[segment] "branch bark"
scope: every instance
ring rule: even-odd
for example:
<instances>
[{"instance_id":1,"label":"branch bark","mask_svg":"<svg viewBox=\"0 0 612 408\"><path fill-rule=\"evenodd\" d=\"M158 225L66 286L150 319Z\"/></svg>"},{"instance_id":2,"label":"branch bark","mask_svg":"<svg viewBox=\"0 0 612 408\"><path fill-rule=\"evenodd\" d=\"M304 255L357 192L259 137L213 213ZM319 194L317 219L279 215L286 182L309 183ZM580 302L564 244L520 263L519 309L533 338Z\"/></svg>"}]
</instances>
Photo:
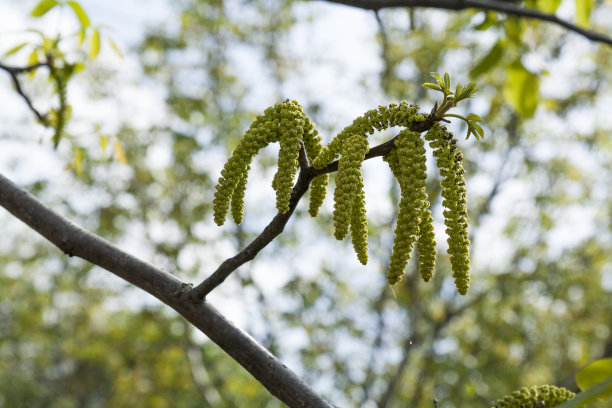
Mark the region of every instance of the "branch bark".
<instances>
[{"instance_id":1,"label":"branch bark","mask_svg":"<svg viewBox=\"0 0 612 408\"><path fill-rule=\"evenodd\" d=\"M101 267L148 292L175 310L206 335L250 373L275 396L290 407L333 407L330 403L317 394L296 375L246 333L234 325L211 305L205 302L194 302L188 295L190 286L177 278L125 252L104 239L81 228L55 212L26 191L20 188L0 173L0 205L41 235L69 256L77 256Z\"/></svg>"},{"instance_id":2,"label":"branch bark","mask_svg":"<svg viewBox=\"0 0 612 408\"><path fill-rule=\"evenodd\" d=\"M518 6L512 2L500 0L326 0L327 2L336 3L367 10L377 11L385 8L408 7L438 8L440 9L455 10L476 9L496 11L509 15L549 22L560 26L568 30L578 34L592 41L606 44L612 46L612 38L597 32L585 29L566 20L560 19L556 15L544 13L536 9L523 7Z\"/></svg>"}]
</instances>

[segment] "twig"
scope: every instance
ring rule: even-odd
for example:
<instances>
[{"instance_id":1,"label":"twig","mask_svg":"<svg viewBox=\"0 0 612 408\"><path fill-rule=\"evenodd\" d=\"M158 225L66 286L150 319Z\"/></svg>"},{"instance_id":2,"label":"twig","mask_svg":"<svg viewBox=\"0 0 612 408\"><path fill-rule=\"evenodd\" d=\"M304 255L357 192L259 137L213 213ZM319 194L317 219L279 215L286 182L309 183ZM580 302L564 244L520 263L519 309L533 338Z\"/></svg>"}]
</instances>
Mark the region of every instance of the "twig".
<instances>
[{"instance_id":1,"label":"twig","mask_svg":"<svg viewBox=\"0 0 612 408\"><path fill-rule=\"evenodd\" d=\"M597 32L582 28L577 25L565 20L559 18L553 14L548 14L532 8L520 7L509 1L497 0L325 0L328 2L342 4L353 7L369 10L380 10L385 8L400 7L414 7L435 8L451 10L478 9L496 11L525 18L535 19L548 22L559 25L588 39L595 42L600 42L612 46L612 38Z\"/></svg>"},{"instance_id":2,"label":"twig","mask_svg":"<svg viewBox=\"0 0 612 408\"><path fill-rule=\"evenodd\" d=\"M233 257L227 259L205 280L200 284L192 289L190 295L193 301L201 301L214 289L218 286L238 268L245 263L251 260L277 236L283 231L286 224L293 213L300 199L308 189L311 181L318 175L335 172L338 168L338 161L336 160L323 169L316 169L311 166L300 169L298 179L293 189L289 205L289 210L285 213L278 213L263 231L246 247ZM372 148L365 156L365 160L384 155L393 149L395 138ZM412 126L411 130L422 132L429 129L435 121L434 117L431 113L425 120Z\"/></svg>"},{"instance_id":3,"label":"twig","mask_svg":"<svg viewBox=\"0 0 612 408\"><path fill-rule=\"evenodd\" d=\"M49 67L49 62L43 62L24 67L13 67L5 65L0 63L0 69L1 69L9 73L17 93L23 98L26 103L28 107L34 114L40 122L46 126L48 126L47 116L36 109L33 105L32 101L22 88L18 76L20 74L30 72L40 67L45 66Z\"/></svg>"},{"instance_id":4,"label":"twig","mask_svg":"<svg viewBox=\"0 0 612 408\"><path fill-rule=\"evenodd\" d=\"M309 407L332 408L331 404L318 395L280 361L247 334L227 320L223 315L207 302L196 303L181 293L186 284L174 276L155 267L125 252L102 238L79 227L49 208L29 193L22 189L0 174L0 205L41 235L69 256L77 256L109 271L146 291L174 309L207 336L250 373L275 396L290 407Z\"/></svg>"}]
</instances>

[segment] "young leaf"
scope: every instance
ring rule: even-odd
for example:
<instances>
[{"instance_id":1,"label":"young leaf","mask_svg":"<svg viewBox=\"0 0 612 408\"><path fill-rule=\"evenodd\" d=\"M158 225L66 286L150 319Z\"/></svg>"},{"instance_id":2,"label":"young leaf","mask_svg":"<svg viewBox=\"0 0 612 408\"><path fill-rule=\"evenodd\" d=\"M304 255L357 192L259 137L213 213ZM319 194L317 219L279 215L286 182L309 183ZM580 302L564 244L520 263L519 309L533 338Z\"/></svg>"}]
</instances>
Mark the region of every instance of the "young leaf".
<instances>
[{"instance_id":1,"label":"young leaf","mask_svg":"<svg viewBox=\"0 0 612 408\"><path fill-rule=\"evenodd\" d=\"M576 397L557 406L556 408L579 408L586 407L588 403L596 401L600 398L609 398L612 393L612 378L601 382L576 395Z\"/></svg>"},{"instance_id":2,"label":"young leaf","mask_svg":"<svg viewBox=\"0 0 612 408\"><path fill-rule=\"evenodd\" d=\"M16 53L29 43L21 43L5 52L4 57L6 57Z\"/></svg>"},{"instance_id":3,"label":"young leaf","mask_svg":"<svg viewBox=\"0 0 612 408\"><path fill-rule=\"evenodd\" d=\"M470 121L477 122L481 122L482 120L482 118L478 116L479 115L473 113L469 113L466 117L467 120Z\"/></svg>"},{"instance_id":4,"label":"young leaf","mask_svg":"<svg viewBox=\"0 0 612 408\"><path fill-rule=\"evenodd\" d=\"M445 90L446 89L444 81L441 75L435 72L431 72L430 74L435 78L441 89L441 90Z\"/></svg>"},{"instance_id":5,"label":"young leaf","mask_svg":"<svg viewBox=\"0 0 612 408\"><path fill-rule=\"evenodd\" d=\"M484 131L482 127L478 124L474 122L471 122L470 124L472 128L472 134L473 132L477 140L484 140ZM469 138L469 133L468 136Z\"/></svg>"},{"instance_id":6,"label":"young leaf","mask_svg":"<svg viewBox=\"0 0 612 408\"><path fill-rule=\"evenodd\" d=\"M448 72L445 72L444 78L444 82L445 88L446 90L450 90L450 78Z\"/></svg>"},{"instance_id":7,"label":"young leaf","mask_svg":"<svg viewBox=\"0 0 612 408\"><path fill-rule=\"evenodd\" d=\"M432 83L426 83L428 82L424 83L423 82L422 86L425 87L436 90L442 92L444 91L439 87L439 86Z\"/></svg>"},{"instance_id":8,"label":"young leaf","mask_svg":"<svg viewBox=\"0 0 612 408\"><path fill-rule=\"evenodd\" d=\"M96 58L99 52L100 48L100 34L98 29L94 29L91 36L90 41L89 59L92 60Z\"/></svg>"},{"instance_id":9,"label":"young leaf","mask_svg":"<svg viewBox=\"0 0 612 408\"><path fill-rule=\"evenodd\" d=\"M31 16L34 17L40 17L47 13L48 11L59 4L60 3L56 0L41 0L33 10L32 9Z\"/></svg>"},{"instance_id":10,"label":"young leaf","mask_svg":"<svg viewBox=\"0 0 612 408\"><path fill-rule=\"evenodd\" d=\"M612 378L612 358L607 358L594 361L576 373L576 383L583 391L605 380Z\"/></svg>"},{"instance_id":11,"label":"young leaf","mask_svg":"<svg viewBox=\"0 0 612 408\"><path fill-rule=\"evenodd\" d=\"M81 6L77 1L72 1L72 0L67 2L68 6L70 6L73 11L78 19L80 23L81 27L81 31L84 31L90 25L90 21L88 16Z\"/></svg>"}]
</instances>

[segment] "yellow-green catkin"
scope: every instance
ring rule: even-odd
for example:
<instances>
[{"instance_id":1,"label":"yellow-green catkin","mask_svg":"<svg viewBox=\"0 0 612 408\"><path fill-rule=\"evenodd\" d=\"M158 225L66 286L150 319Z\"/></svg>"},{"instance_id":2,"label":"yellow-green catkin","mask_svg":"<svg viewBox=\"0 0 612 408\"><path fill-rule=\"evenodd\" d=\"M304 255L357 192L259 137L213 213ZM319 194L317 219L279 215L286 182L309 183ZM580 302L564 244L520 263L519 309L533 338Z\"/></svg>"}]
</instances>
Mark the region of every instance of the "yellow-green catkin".
<instances>
[{"instance_id":1,"label":"yellow-green catkin","mask_svg":"<svg viewBox=\"0 0 612 408\"><path fill-rule=\"evenodd\" d=\"M242 220L242 212L244 194L234 194L239 185L245 186L251 161L259 150L271 143L278 141L279 105L269 108L253 122L225 165L217 184L213 202L214 221L218 225L222 225L225 221L226 216L229 209L231 199L237 200L233 204L232 215L237 217L236 223Z\"/></svg>"},{"instance_id":2,"label":"yellow-green catkin","mask_svg":"<svg viewBox=\"0 0 612 408\"><path fill-rule=\"evenodd\" d=\"M323 202L326 194L329 177L328 173L315 177L312 181L310 187L309 213L312 217L316 217ZM313 124L308 118L304 117L304 135L303 140L308 159L312 162L320 153L323 148L322 144L322 140Z\"/></svg>"},{"instance_id":3,"label":"yellow-green catkin","mask_svg":"<svg viewBox=\"0 0 612 408\"><path fill-rule=\"evenodd\" d=\"M394 243L387 276L388 282L393 285L401 280L415 243L420 235L420 229L422 224L426 234L423 238L421 252L427 257L427 261L423 265L422 276L427 280L433 276L433 263L435 259L435 241L433 241L433 228L429 231L431 224L427 195L425 190L426 172L425 160L426 160L424 144L419 133L409 130L403 130L398 136L395 142L396 148L384 157L400 185L401 196L395 232ZM421 220L425 215L425 221ZM432 252L425 253L428 250Z\"/></svg>"},{"instance_id":4,"label":"yellow-green catkin","mask_svg":"<svg viewBox=\"0 0 612 408\"><path fill-rule=\"evenodd\" d=\"M350 228L353 247L357 255L359 262L366 266L368 259L368 245L367 241L368 233L368 228L365 204L365 195L362 176L360 178L356 193L353 200L351 212Z\"/></svg>"},{"instance_id":5,"label":"yellow-green catkin","mask_svg":"<svg viewBox=\"0 0 612 408\"><path fill-rule=\"evenodd\" d=\"M299 166L298 159L300 146L304 133L304 115L300 105L295 101L287 101L280 106L279 113L279 125L278 129L280 146L278 161L278 170L274 177L272 186L276 191L276 202L277 208L280 213L284 213L288 211L290 198L295 176Z\"/></svg>"},{"instance_id":6,"label":"yellow-green catkin","mask_svg":"<svg viewBox=\"0 0 612 408\"><path fill-rule=\"evenodd\" d=\"M518 391L514 391L511 395L508 395L496 401L490 408L539 408L543 407L548 408L554 407L574 398L576 394L565 388L546 385L541 386L534 386L529 388L525 387Z\"/></svg>"},{"instance_id":7,"label":"yellow-green catkin","mask_svg":"<svg viewBox=\"0 0 612 408\"><path fill-rule=\"evenodd\" d=\"M448 237L449 253L456 286L460 294L466 294L469 288L470 277L469 272L469 242L467 228L467 210L464 171L462 164L463 156L456 146L456 140L446 128L437 122L427 133L425 137L429 142L434 151L433 153L442 178L441 182L445 222Z\"/></svg>"},{"instance_id":8,"label":"yellow-green catkin","mask_svg":"<svg viewBox=\"0 0 612 408\"><path fill-rule=\"evenodd\" d=\"M322 150L313 163L313 166L318 169L322 169L340 156L342 152L342 148L346 140L354 135L362 135L371 134L375 131L380 131L395 126L410 128L413 124L424 120L424 116L418 113L419 106L415 105L410 105L403 100L399 105L394 103L390 104L386 106L382 105L375 109L367 111L364 115L359 117L337 134L331 142Z\"/></svg>"},{"instance_id":9,"label":"yellow-green catkin","mask_svg":"<svg viewBox=\"0 0 612 408\"><path fill-rule=\"evenodd\" d=\"M360 199L360 193L363 189L363 183L360 169L362 161L369 149L367 138L361 135L354 135L346 140L342 149L342 156L339 161L334 196L334 211L333 215L334 227L334 235L336 239L340 240L344 238L348 232L349 227L352 215L352 209L355 201Z\"/></svg>"}]
</instances>

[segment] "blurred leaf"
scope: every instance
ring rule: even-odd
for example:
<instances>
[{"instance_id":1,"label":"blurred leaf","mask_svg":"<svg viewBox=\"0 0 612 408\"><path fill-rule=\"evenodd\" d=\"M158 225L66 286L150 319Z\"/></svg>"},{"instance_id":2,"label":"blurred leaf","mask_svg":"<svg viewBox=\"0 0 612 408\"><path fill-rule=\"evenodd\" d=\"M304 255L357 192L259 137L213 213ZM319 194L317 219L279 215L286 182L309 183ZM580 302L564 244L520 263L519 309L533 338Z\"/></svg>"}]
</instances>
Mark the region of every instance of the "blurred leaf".
<instances>
[{"instance_id":1,"label":"blurred leaf","mask_svg":"<svg viewBox=\"0 0 612 408\"><path fill-rule=\"evenodd\" d=\"M474 67L470 72L470 77L475 78L487 72L493 68L501 59L504 53L504 48L503 41L499 40L479 62Z\"/></svg>"},{"instance_id":2,"label":"blurred leaf","mask_svg":"<svg viewBox=\"0 0 612 408\"><path fill-rule=\"evenodd\" d=\"M29 43L23 42L25 43L21 43L14 47L8 50L4 55L6 57L16 53Z\"/></svg>"},{"instance_id":3,"label":"blurred leaf","mask_svg":"<svg viewBox=\"0 0 612 408\"><path fill-rule=\"evenodd\" d=\"M585 391L577 394L575 398L562 404L557 406L556 408L577 408L586 407L590 403L594 402L601 398L609 398L612 394L612 377L607 380L599 383L591 387Z\"/></svg>"},{"instance_id":4,"label":"blurred leaf","mask_svg":"<svg viewBox=\"0 0 612 408\"><path fill-rule=\"evenodd\" d=\"M92 60L96 58L99 53L100 49L100 34L98 29L93 29L90 41L89 59Z\"/></svg>"},{"instance_id":5,"label":"blurred leaf","mask_svg":"<svg viewBox=\"0 0 612 408\"><path fill-rule=\"evenodd\" d=\"M585 26L589 26L590 21L590 17L591 11L593 7L593 0L576 0L575 5L576 3L576 20L578 25Z\"/></svg>"},{"instance_id":6,"label":"blurred leaf","mask_svg":"<svg viewBox=\"0 0 612 408\"><path fill-rule=\"evenodd\" d=\"M561 0L539 0L537 3L537 8L542 11L546 13L551 13L549 14L555 13L561 3Z\"/></svg>"},{"instance_id":7,"label":"blurred leaf","mask_svg":"<svg viewBox=\"0 0 612 408\"><path fill-rule=\"evenodd\" d=\"M75 1L68 1L67 3L71 8L73 10L79 21L81 26L81 31L84 31L90 25L90 21L88 16L79 3Z\"/></svg>"},{"instance_id":8,"label":"blurred leaf","mask_svg":"<svg viewBox=\"0 0 612 408\"><path fill-rule=\"evenodd\" d=\"M529 118L533 117L539 101L539 79L538 75L532 73L525 68L518 59L507 68L507 76L503 91L503 96L514 109L518 113L524 118Z\"/></svg>"},{"instance_id":9,"label":"blurred leaf","mask_svg":"<svg viewBox=\"0 0 612 408\"><path fill-rule=\"evenodd\" d=\"M38 50L34 49L30 54L28 58L27 65L30 66L37 64L39 62L38 55ZM33 69L28 74L28 76L31 80L35 74L37 69Z\"/></svg>"},{"instance_id":10,"label":"blurred leaf","mask_svg":"<svg viewBox=\"0 0 612 408\"><path fill-rule=\"evenodd\" d=\"M580 389L584 391L606 380L612 379L612 358L607 358L594 361L576 373L576 382Z\"/></svg>"},{"instance_id":11,"label":"blurred leaf","mask_svg":"<svg viewBox=\"0 0 612 408\"><path fill-rule=\"evenodd\" d=\"M105 154L108 143L108 137L104 135L101 135L99 139L100 147L102 151L103 154Z\"/></svg>"},{"instance_id":12,"label":"blurred leaf","mask_svg":"<svg viewBox=\"0 0 612 408\"><path fill-rule=\"evenodd\" d=\"M33 17L40 17L47 13L48 11L59 4L60 3L56 0L41 0L36 7L32 10L31 15Z\"/></svg>"},{"instance_id":13,"label":"blurred leaf","mask_svg":"<svg viewBox=\"0 0 612 408\"><path fill-rule=\"evenodd\" d=\"M123 54L118 46L112 38L108 37L107 40L109 43L111 47L119 57L123 57Z\"/></svg>"},{"instance_id":14,"label":"blurred leaf","mask_svg":"<svg viewBox=\"0 0 612 408\"><path fill-rule=\"evenodd\" d=\"M127 164L127 159L123 148L121 144L118 139L114 139L113 142L113 146L115 150L117 160L121 163L126 164Z\"/></svg>"}]
</instances>

